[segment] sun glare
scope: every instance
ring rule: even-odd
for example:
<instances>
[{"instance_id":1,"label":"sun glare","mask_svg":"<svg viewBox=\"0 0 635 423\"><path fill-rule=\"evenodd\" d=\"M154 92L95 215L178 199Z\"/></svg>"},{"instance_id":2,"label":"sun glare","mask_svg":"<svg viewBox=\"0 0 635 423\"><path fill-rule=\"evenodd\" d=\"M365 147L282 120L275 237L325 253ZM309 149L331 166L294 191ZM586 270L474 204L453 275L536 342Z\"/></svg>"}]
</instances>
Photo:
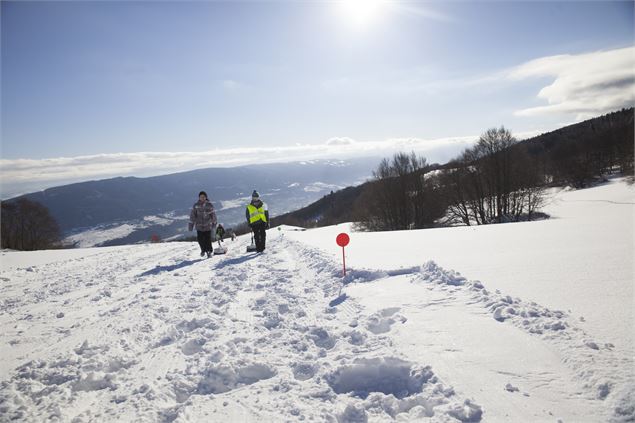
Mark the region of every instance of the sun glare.
<instances>
[{"instance_id":1,"label":"sun glare","mask_svg":"<svg viewBox=\"0 0 635 423\"><path fill-rule=\"evenodd\" d=\"M373 22L377 18L381 11L384 2L381 0L342 0L338 3L342 16L351 23L357 26L365 26Z\"/></svg>"}]
</instances>

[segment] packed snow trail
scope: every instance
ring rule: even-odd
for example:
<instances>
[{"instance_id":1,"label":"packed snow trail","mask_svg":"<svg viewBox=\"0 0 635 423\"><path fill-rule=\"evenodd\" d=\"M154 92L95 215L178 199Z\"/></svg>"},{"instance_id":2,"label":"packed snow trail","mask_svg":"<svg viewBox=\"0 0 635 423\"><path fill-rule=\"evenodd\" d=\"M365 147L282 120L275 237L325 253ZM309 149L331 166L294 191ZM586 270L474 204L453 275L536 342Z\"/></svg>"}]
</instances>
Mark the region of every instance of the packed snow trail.
<instances>
[{"instance_id":1,"label":"packed snow trail","mask_svg":"<svg viewBox=\"0 0 635 423\"><path fill-rule=\"evenodd\" d=\"M208 418L235 421L277 421L281 419L348 420L366 415L366 411L345 398L352 390L360 397L375 398L377 411L383 418L401 413L417 416L456 416L465 420L478 420L482 410L443 385L429 368L388 355L391 341L386 337L371 338L347 326L346 334L341 332L333 312L326 307L325 290L334 289L334 279L329 286L321 286L315 274L305 273L283 241L272 241L266 255L243 255L244 243L237 243L222 260L192 258L197 249L189 245L184 254L182 244L143 246L113 250L89 257L6 271L3 288L2 339L12 343L13 354L4 355L0 408L2 420L59 420L80 422L94 420L198 421ZM379 356L345 366L339 364L358 355L358 351L377 351ZM348 305L347 320L358 314ZM147 263L159 263L148 269Z\"/></svg>"},{"instance_id":2,"label":"packed snow trail","mask_svg":"<svg viewBox=\"0 0 635 423\"><path fill-rule=\"evenodd\" d=\"M320 251L272 232L264 255L244 253L248 238L228 243L228 255L199 259L196 244L177 243L104 249L101 253L28 267L4 267L2 273L0 421L242 421L483 421L601 421L629 415L628 403L622 404L616 390L630 385L604 362L611 362L610 347L589 341L565 320L567 315L487 291L485 287L429 262L420 267L390 270L352 270L347 277L346 300L330 308L339 291L339 264Z\"/></svg>"}]
</instances>

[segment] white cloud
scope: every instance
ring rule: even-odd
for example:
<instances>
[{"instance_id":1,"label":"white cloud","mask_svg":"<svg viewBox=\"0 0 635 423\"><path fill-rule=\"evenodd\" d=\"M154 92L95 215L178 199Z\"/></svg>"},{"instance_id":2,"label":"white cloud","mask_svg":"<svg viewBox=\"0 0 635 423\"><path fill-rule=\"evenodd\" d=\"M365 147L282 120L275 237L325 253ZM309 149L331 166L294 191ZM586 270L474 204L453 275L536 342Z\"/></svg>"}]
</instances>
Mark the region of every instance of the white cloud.
<instances>
[{"instance_id":1,"label":"white cloud","mask_svg":"<svg viewBox=\"0 0 635 423\"><path fill-rule=\"evenodd\" d=\"M533 116L547 114L574 114L577 120L589 118L626 107L631 107L635 102L635 46L625 48L574 55L560 55L541 58L527 62L511 70L507 76L516 80L539 77L554 77L553 82L540 90L538 97L547 101L548 105L526 108L515 112L519 116Z\"/></svg>"},{"instance_id":2,"label":"white cloud","mask_svg":"<svg viewBox=\"0 0 635 423\"><path fill-rule=\"evenodd\" d=\"M416 138L394 138L381 141L359 141L346 137L334 137L321 144L298 144L290 146L222 149L197 152L149 152L104 154L85 156L38 159L0 159L2 199L59 185L83 181L121 176L133 176L144 177L210 167L230 167L242 165L297 161L316 159L343 159L356 157L383 156L390 155L397 151L416 151L426 156L430 162L446 162L476 140L477 136L466 136L431 140Z\"/></svg>"},{"instance_id":3,"label":"white cloud","mask_svg":"<svg viewBox=\"0 0 635 423\"><path fill-rule=\"evenodd\" d=\"M403 95L427 98L478 91L479 95L498 90L513 92L515 82L532 78L546 78L551 81L537 93L537 97L547 104L515 111L515 116L532 116L559 114L569 120L577 121L632 106L635 102L635 47L631 47L573 55L560 55L543 57L509 68L494 70L487 73L466 75L443 72L433 67L408 68L376 73L370 71L366 74L349 75L322 81L320 86L326 93L345 95L371 94L385 99Z\"/></svg>"},{"instance_id":4,"label":"white cloud","mask_svg":"<svg viewBox=\"0 0 635 423\"><path fill-rule=\"evenodd\" d=\"M348 137L336 137L329 139L326 143L326 145L331 146L351 145L355 143L355 140L352 139Z\"/></svg>"}]
</instances>

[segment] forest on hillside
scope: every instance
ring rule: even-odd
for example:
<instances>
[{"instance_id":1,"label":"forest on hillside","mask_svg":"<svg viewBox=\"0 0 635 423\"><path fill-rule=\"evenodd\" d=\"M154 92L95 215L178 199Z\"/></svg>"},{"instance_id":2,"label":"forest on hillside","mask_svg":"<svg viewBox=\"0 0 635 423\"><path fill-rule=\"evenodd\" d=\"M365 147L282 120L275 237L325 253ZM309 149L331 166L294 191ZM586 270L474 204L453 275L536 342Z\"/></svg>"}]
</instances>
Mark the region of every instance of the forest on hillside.
<instances>
[{"instance_id":1,"label":"forest on hillside","mask_svg":"<svg viewBox=\"0 0 635 423\"><path fill-rule=\"evenodd\" d=\"M358 222L359 228L367 230L398 230L453 225L477 225L536 219L545 216L540 212L546 189L553 186L568 186L581 189L614 174L633 175L634 109L628 108L572 125L522 141L517 140L506 127L488 129L481 135L476 143L445 165L431 164L414 153L397 153L391 158L385 158L374 172L373 179L362 185L333 192L305 208L274 218L273 225L286 224L307 227L326 226L349 221Z\"/></svg>"}]
</instances>

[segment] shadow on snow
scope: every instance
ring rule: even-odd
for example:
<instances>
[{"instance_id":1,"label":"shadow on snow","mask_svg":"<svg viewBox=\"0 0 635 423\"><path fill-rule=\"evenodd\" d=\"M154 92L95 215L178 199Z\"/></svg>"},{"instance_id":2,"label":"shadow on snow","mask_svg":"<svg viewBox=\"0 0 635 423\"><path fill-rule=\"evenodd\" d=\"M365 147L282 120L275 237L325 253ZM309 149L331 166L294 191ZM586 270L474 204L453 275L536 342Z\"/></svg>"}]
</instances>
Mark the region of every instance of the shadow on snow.
<instances>
[{"instance_id":1,"label":"shadow on snow","mask_svg":"<svg viewBox=\"0 0 635 423\"><path fill-rule=\"evenodd\" d=\"M189 260L181 262L173 265L163 266L158 266L154 268L144 272L137 276L140 277L154 275L158 274L165 271L169 272L185 267L189 266L204 260L205 259L197 259L195 260Z\"/></svg>"},{"instance_id":2,"label":"shadow on snow","mask_svg":"<svg viewBox=\"0 0 635 423\"><path fill-rule=\"evenodd\" d=\"M216 270L221 269L228 266L240 264L252 259L258 256L260 254L256 253L252 253L254 254L251 254L226 260L216 264L217 265L213 268Z\"/></svg>"}]
</instances>

